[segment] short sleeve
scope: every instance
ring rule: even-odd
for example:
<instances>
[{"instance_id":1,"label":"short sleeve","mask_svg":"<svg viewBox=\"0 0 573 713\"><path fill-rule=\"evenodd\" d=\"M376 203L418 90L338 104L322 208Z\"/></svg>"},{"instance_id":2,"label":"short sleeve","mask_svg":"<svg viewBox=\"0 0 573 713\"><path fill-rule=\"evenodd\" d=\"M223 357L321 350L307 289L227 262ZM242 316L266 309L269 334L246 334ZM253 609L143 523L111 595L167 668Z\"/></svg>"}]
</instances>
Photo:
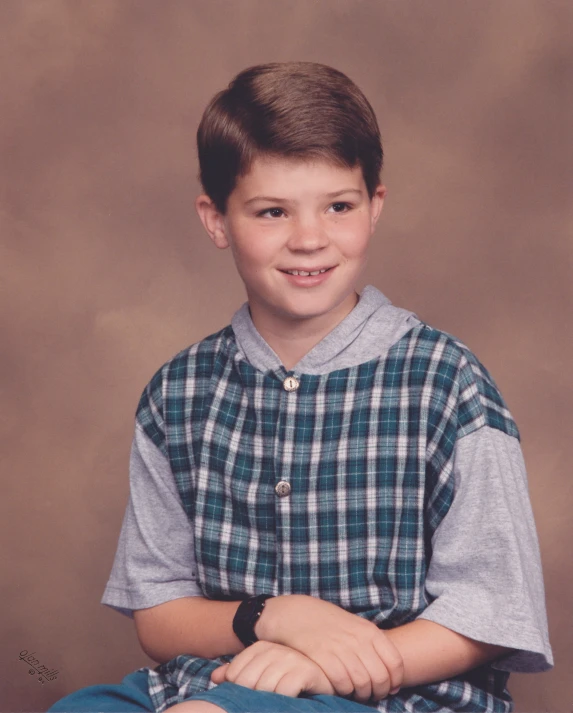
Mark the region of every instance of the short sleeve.
<instances>
[{"instance_id":1,"label":"short sleeve","mask_svg":"<svg viewBox=\"0 0 573 713\"><path fill-rule=\"evenodd\" d=\"M101 603L133 618L133 610L151 607L177 598L203 595L196 578L196 567L192 526L180 500L168 460L148 433L152 433L151 426L145 431L137 422L130 457L130 493L112 569Z\"/></svg>"},{"instance_id":2,"label":"short sleeve","mask_svg":"<svg viewBox=\"0 0 573 713\"><path fill-rule=\"evenodd\" d=\"M538 541L528 492L525 466L518 438L497 427L485 425L460 438L455 445L453 471L455 482L452 504L434 533L432 540L432 552L426 580L426 591L432 602L419 617L433 621L475 640L511 648L515 651L495 662L493 667L508 671L545 671L553 666L553 658L549 642L543 581ZM495 407L496 419L500 417L499 407Z\"/></svg>"}]
</instances>

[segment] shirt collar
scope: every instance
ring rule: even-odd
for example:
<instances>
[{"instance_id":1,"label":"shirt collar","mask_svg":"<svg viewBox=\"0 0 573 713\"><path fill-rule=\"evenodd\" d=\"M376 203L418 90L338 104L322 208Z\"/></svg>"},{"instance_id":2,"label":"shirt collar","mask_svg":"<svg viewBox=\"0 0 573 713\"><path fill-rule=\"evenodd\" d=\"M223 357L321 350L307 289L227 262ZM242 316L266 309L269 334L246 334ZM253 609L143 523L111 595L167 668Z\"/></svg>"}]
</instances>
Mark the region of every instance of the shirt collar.
<instances>
[{"instance_id":1,"label":"shirt collar","mask_svg":"<svg viewBox=\"0 0 573 713\"><path fill-rule=\"evenodd\" d=\"M363 289L358 302L351 312L329 333L304 356L291 370L296 373L321 374L363 363L383 354L407 331L413 327L418 321L413 313L393 306L390 300L374 286L368 285ZM247 301L234 315L231 324L236 340L238 349L252 366L264 372L279 370L282 361L257 330L252 320Z\"/></svg>"}]
</instances>

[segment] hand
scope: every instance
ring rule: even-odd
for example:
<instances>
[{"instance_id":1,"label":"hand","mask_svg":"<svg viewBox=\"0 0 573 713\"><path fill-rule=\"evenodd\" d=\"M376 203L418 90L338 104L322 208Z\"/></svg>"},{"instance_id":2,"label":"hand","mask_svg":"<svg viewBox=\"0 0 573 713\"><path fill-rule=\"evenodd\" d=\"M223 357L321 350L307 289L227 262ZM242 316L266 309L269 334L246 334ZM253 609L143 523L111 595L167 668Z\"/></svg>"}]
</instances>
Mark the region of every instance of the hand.
<instances>
[{"instance_id":1,"label":"hand","mask_svg":"<svg viewBox=\"0 0 573 713\"><path fill-rule=\"evenodd\" d=\"M302 692L334 695L335 691L324 673L318 665L299 652L282 645L265 641L258 641L237 654L231 663L218 667L211 675L211 680L218 684L226 680L251 689L278 693L287 696L296 697Z\"/></svg>"},{"instance_id":2,"label":"hand","mask_svg":"<svg viewBox=\"0 0 573 713\"><path fill-rule=\"evenodd\" d=\"M255 632L259 639L282 644L300 652L320 666L339 696L347 696L353 693L356 701L382 700L390 693L396 693L402 683L404 672L403 660L397 648L384 633L373 623L329 602L305 595L283 595L267 600L262 614L255 627Z\"/></svg>"}]
</instances>

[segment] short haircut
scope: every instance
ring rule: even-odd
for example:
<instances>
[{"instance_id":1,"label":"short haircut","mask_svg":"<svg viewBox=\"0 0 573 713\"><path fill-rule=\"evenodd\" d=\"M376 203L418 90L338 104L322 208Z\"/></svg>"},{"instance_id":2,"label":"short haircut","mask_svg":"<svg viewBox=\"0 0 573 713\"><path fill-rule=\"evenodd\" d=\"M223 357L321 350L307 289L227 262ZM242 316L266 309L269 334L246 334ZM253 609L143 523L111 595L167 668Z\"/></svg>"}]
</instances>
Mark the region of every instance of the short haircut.
<instances>
[{"instance_id":1,"label":"short haircut","mask_svg":"<svg viewBox=\"0 0 573 713\"><path fill-rule=\"evenodd\" d=\"M228 197L236 186L237 178L248 173L254 159L262 155L298 159L325 160L333 164L350 168L360 164L370 200L379 182L383 159L383 151L378 123L372 107L360 89L343 73L329 66L312 62L284 62L252 66L239 73L226 88L214 96L203 114L197 133L197 144L200 172L199 177L204 191L212 200L220 213L226 214Z\"/></svg>"}]
</instances>

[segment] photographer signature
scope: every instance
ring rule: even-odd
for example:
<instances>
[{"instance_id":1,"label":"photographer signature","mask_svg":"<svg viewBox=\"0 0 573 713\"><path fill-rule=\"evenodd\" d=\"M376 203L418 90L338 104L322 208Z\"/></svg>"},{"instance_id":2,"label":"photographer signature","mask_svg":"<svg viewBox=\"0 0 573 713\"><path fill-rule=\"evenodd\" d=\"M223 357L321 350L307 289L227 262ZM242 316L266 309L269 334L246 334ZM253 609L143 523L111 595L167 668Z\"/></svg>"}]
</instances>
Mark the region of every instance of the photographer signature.
<instances>
[{"instance_id":1,"label":"photographer signature","mask_svg":"<svg viewBox=\"0 0 573 713\"><path fill-rule=\"evenodd\" d=\"M28 671L29 675L38 675L38 681L43 684L46 681L52 681L56 679L59 671L55 669L49 669L45 666L40 664L38 659L34 657L36 652L29 653L28 650L22 650L19 654L19 659L25 662L29 667Z\"/></svg>"}]
</instances>

